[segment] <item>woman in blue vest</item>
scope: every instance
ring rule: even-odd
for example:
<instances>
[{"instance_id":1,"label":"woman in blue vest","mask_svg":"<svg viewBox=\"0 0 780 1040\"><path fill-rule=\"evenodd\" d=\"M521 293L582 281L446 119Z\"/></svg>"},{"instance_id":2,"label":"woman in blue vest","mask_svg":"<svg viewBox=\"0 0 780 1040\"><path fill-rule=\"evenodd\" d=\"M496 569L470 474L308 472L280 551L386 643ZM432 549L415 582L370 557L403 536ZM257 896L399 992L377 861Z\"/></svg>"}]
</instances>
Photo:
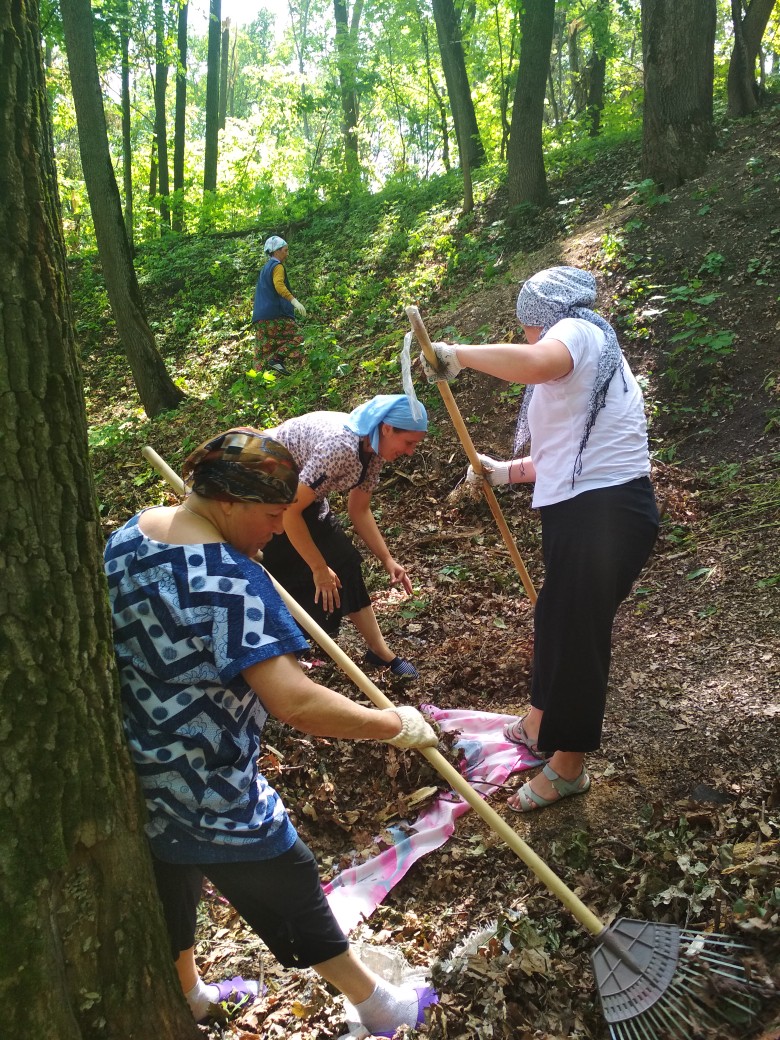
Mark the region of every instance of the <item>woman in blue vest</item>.
<instances>
[{"instance_id":1,"label":"woman in blue vest","mask_svg":"<svg viewBox=\"0 0 780 1040\"><path fill-rule=\"evenodd\" d=\"M289 250L286 241L278 236L272 236L265 241L264 251L268 258L258 277L255 290L252 319L257 342L256 357L257 370L268 367L282 374L288 373L285 361L292 359L301 360L299 350L304 338L297 330L294 318L295 314L306 317L305 307L294 296L290 288L284 264Z\"/></svg>"}]
</instances>

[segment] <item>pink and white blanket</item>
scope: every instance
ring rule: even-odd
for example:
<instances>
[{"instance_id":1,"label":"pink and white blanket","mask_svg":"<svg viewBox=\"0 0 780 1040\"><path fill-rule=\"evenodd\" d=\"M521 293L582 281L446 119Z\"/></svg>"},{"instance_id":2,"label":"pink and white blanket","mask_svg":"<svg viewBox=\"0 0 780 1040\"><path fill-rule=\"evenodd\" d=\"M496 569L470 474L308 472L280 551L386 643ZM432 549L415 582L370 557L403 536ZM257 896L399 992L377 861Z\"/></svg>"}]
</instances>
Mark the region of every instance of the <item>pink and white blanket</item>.
<instances>
[{"instance_id":1,"label":"pink and white blanket","mask_svg":"<svg viewBox=\"0 0 780 1040\"><path fill-rule=\"evenodd\" d=\"M456 820L469 809L469 805L458 795L451 791L442 794L413 822L405 821L387 829L393 843L371 859L339 873L324 889L330 905L346 934L363 919L368 917L417 860L443 845L454 832ZM504 725L518 716L463 710L447 710L424 704L423 710L433 717L443 731L459 731L460 735L455 747L463 751L461 768L467 780L485 799L512 774L541 764L525 747L507 742L503 736Z\"/></svg>"}]
</instances>

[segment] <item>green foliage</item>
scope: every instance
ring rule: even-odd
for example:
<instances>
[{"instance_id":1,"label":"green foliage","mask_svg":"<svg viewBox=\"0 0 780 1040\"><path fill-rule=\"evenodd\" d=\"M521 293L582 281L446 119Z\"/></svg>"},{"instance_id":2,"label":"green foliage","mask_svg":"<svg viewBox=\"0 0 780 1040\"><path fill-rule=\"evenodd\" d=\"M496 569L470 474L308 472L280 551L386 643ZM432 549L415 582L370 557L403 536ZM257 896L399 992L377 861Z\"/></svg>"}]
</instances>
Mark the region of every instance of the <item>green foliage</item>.
<instances>
[{"instance_id":1,"label":"green foliage","mask_svg":"<svg viewBox=\"0 0 780 1040\"><path fill-rule=\"evenodd\" d=\"M628 184L627 187L634 192L639 203L651 207L668 204L670 201L670 195L661 192L659 187L653 180L648 178L638 182Z\"/></svg>"}]
</instances>

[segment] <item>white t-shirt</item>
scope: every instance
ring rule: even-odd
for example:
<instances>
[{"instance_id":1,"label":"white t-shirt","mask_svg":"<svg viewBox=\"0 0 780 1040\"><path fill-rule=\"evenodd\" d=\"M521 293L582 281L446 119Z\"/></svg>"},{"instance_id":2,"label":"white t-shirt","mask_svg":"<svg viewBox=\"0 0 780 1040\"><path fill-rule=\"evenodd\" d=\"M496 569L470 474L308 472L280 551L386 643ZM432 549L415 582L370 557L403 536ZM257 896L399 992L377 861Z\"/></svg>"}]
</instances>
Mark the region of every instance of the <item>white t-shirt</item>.
<instances>
[{"instance_id":1,"label":"white t-shirt","mask_svg":"<svg viewBox=\"0 0 780 1040\"><path fill-rule=\"evenodd\" d=\"M565 377L536 385L528 412L532 458L537 471L532 506L539 507L569 499L587 490L622 484L650 473L643 395L625 358L623 370L627 392L620 371L616 371L609 385L605 407L599 411L581 459L583 471L571 481L585 426L590 398L597 372L598 360L606 341L605 334L595 325L582 319L566 318L551 327L545 337L562 341L571 355L574 367Z\"/></svg>"}]
</instances>

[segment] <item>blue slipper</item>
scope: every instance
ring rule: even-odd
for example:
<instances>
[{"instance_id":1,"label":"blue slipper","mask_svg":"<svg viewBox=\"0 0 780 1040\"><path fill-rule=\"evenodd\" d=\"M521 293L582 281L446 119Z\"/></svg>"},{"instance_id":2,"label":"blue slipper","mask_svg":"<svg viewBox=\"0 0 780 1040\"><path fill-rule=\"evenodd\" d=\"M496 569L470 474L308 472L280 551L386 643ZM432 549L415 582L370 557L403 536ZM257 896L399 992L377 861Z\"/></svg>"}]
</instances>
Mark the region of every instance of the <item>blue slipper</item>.
<instances>
[{"instance_id":1,"label":"blue slipper","mask_svg":"<svg viewBox=\"0 0 780 1040\"><path fill-rule=\"evenodd\" d=\"M412 679L419 679L419 673L415 667L407 660L396 656L389 662L384 660L371 650L365 652L364 663L368 665L389 669L394 676Z\"/></svg>"}]
</instances>

